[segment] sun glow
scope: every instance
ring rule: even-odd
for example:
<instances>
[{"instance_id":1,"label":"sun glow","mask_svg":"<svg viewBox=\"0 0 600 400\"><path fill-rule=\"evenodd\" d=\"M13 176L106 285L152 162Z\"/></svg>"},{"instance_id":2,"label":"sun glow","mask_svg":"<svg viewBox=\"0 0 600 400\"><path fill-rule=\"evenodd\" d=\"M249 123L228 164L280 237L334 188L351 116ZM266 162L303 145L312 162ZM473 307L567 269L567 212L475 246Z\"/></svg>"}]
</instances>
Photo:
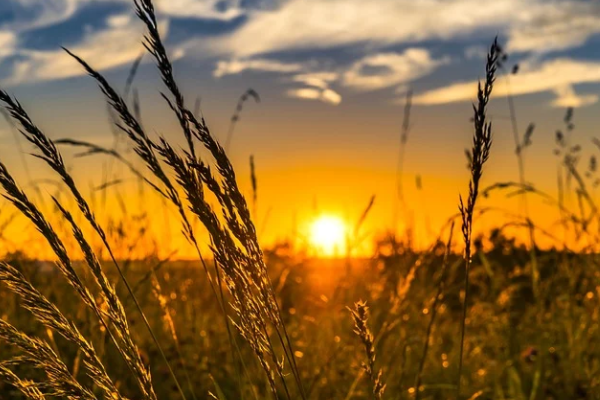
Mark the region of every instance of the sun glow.
<instances>
[{"instance_id":1,"label":"sun glow","mask_svg":"<svg viewBox=\"0 0 600 400\"><path fill-rule=\"evenodd\" d=\"M339 255L344 251L346 239L346 228L345 224L340 218L329 215L325 215L319 217L312 222L310 229L310 243L318 255L329 257Z\"/></svg>"}]
</instances>

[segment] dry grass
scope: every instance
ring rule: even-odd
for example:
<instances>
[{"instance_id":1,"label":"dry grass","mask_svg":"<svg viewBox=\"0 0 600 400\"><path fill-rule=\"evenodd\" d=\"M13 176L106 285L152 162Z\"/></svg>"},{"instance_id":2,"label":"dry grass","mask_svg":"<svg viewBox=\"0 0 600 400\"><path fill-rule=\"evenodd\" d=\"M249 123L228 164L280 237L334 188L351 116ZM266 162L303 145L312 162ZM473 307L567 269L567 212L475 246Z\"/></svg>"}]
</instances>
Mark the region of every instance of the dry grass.
<instances>
[{"instance_id":1,"label":"dry grass","mask_svg":"<svg viewBox=\"0 0 600 400\"><path fill-rule=\"evenodd\" d=\"M469 295L469 270L471 262L473 221L473 217L479 192L480 181L483 173L483 166L488 160L492 143L492 124L486 120L486 113L496 76L497 65L500 54L500 49L496 39L492 45L487 57L485 83L478 86L478 104L474 107L474 115L473 119L474 125L473 145L469 157L470 162L471 178L469 185L469 193L465 204L461 195L459 207L462 218L462 230L465 247L464 257L465 261L465 278L463 314L461 326L461 339L457 386L458 397L460 397L461 381L466 324Z\"/></svg>"},{"instance_id":2,"label":"dry grass","mask_svg":"<svg viewBox=\"0 0 600 400\"><path fill-rule=\"evenodd\" d=\"M368 325L369 310L365 302L360 301L360 302L355 303L355 308L350 310L354 323L354 332L361 340L364 346L366 355L366 361L362 365L365 372L371 383L373 398L376 400L382 399L386 386L383 382L383 371L380 369L376 371L375 363L376 359L376 354L374 338Z\"/></svg>"}]
</instances>

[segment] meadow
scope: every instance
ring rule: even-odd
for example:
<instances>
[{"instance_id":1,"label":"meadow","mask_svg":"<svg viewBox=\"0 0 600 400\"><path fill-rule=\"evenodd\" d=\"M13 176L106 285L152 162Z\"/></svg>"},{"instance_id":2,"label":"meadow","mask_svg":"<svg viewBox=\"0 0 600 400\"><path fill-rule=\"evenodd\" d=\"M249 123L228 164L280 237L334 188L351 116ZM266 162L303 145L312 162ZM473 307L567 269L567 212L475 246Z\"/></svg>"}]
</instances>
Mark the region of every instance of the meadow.
<instances>
[{"instance_id":1,"label":"meadow","mask_svg":"<svg viewBox=\"0 0 600 400\"><path fill-rule=\"evenodd\" d=\"M457 201L457 210L427 250L415 249L405 233L389 232L377 236L371 257L352 256L362 224L369 215L371 200L347 241L347 257L317 258L285 242L263 248L254 221L256 197L245 199L226 151L233 130L222 147L196 107L190 107L181 92L159 30L152 0L133 0L137 14L148 30L143 41L160 74L166 108L176 116L186 148L182 149L155 135L141 123L139 98L128 99L135 68L123 95L83 59L66 50L98 85L107 102L112 120L134 152L130 156L78 140L52 141L14 97L0 90L0 103L36 157L45 162L61 182L61 196L45 197L35 189L24 190L0 159L0 191L5 199L0 209L0 234L16 217L29 220L54 255L52 260L40 260L23 251L7 252L0 265L0 399L307 399L557 399L600 399L600 349L597 343L600 287L596 247L600 216L590 187L594 186L595 158L582 163L579 146L571 141L573 109L565 110L564 128L556 133L556 151L564 184L557 198L524 181L523 151L532 144L533 124L523 134L515 130L515 155L520 167L519 179L483 187L481 181L487 160L494 155L493 126L487 113L497 76L519 72L506 70L506 55L496 40L491 44L472 113L472 147L466 150L470 178ZM107 156L134 174L139 181L174 210L184 238L198 251L195 260L172 260L143 249L147 244L144 220L106 221L97 216L94 204L71 176L60 151L66 146L82 149L90 156ZM523 212L492 231L476 237L472 228L487 210L478 206L478 199L494 192L520 197ZM554 206L561 217L552 232L540 228L528 216L528 199L538 196ZM244 101L259 95L249 90L240 100L232 125L238 120ZM515 227L524 232L525 241L510 236L506 229ZM541 248L535 238L550 237L556 246ZM569 208L566 197L576 198L577 209ZM201 248L207 236L211 251ZM252 168L252 185L259 179ZM573 250L568 243L582 244ZM405 113L410 112L410 94Z\"/></svg>"}]
</instances>

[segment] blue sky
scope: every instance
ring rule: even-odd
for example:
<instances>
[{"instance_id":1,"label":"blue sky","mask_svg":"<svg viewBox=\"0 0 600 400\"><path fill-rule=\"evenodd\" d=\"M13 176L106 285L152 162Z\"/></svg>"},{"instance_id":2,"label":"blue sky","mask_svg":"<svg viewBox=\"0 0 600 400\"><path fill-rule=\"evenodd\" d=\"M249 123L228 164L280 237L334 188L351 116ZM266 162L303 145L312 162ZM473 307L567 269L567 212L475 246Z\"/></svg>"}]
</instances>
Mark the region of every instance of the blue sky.
<instances>
[{"instance_id":1,"label":"blue sky","mask_svg":"<svg viewBox=\"0 0 600 400\"><path fill-rule=\"evenodd\" d=\"M409 87L414 90L414 104L406 167L408 197L419 204L422 200L412 187L415 175L421 175L424 187L439 204L429 206L434 226L456 211L456 198L467 179L463 149L469 145L472 128L469 121L478 78L482 76L486 51L496 34L509 54L508 69L518 62L519 74L509 76L511 91L514 95L521 133L530 121L537 125L527 159L527 179L554 191L556 158L552 154L555 130L561 127L565 107L576 107L576 138L584 145L596 134L600 62L600 2L572 0L155 0L161 28L175 65L175 72L190 105L200 95L205 116L216 136L222 138L239 95L251 86L261 94L261 104L247 104L230 153L246 188L248 156L255 154L261 181L263 212L272 207L271 218L281 220L278 234L289 230L293 214L311 209L317 198L322 207L358 216L364 204L374 192L378 197L375 215L380 220L388 219L395 192L395 173L404 98ZM133 13L132 0L4 0L0 2L0 84L18 97L49 137L73 137L111 146L112 142L103 100L93 81L60 49L63 45L82 57L121 89L131 65L143 50L141 40L144 29ZM494 123L495 146L485 178L490 182L516 179L517 170L505 96L507 78L499 77L490 113ZM170 115L158 93L163 89L150 56L145 57L135 83L141 97L144 122L154 133L180 140L175 119ZM0 157L19 174L23 170L8 126L0 124ZM87 160L67 158L81 180L98 182L100 167ZM586 157L595 149L584 146Z\"/></svg>"}]
</instances>

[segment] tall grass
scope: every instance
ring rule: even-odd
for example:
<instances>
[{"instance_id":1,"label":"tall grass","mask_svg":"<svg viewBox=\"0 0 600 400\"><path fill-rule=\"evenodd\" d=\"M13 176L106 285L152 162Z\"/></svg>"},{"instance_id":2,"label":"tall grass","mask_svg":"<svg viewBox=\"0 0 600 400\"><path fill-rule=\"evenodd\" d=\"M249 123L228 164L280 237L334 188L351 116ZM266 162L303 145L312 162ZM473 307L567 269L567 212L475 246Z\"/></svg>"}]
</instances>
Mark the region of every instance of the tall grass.
<instances>
[{"instance_id":1,"label":"tall grass","mask_svg":"<svg viewBox=\"0 0 600 400\"><path fill-rule=\"evenodd\" d=\"M469 193L465 204L461 195L459 207L462 219L462 231L465 248L464 254L465 264L465 275L463 309L463 316L461 322L461 333L457 387L458 397L461 393L461 381L467 313L469 297L469 273L472 255L472 248L473 217L480 188L480 182L483 172L483 166L488 160L492 143L492 125L487 120L487 108L493 88L496 77L497 64L500 50L496 39L492 45L487 57L486 68L486 76L483 84L479 84L477 93L478 103L473 106L474 115L473 120L474 126L473 145L469 156L470 163L471 179L469 183Z\"/></svg>"},{"instance_id":2,"label":"tall grass","mask_svg":"<svg viewBox=\"0 0 600 400\"><path fill-rule=\"evenodd\" d=\"M399 148L396 171L396 196L394 200L394 224L393 229L397 230L397 226L400 216L405 219L408 217L407 212L404 189L404 167L406 154L406 150L411 124L411 120L412 98L413 94L412 90L407 90L404 107L403 120L401 128L399 144ZM405 231L407 231L411 227L405 226Z\"/></svg>"},{"instance_id":3,"label":"tall grass","mask_svg":"<svg viewBox=\"0 0 600 400\"><path fill-rule=\"evenodd\" d=\"M240 96L235 109L230 120L229 130L228 131L227 136L224 142L224 150L229 151L230 149L232 140L233 140L235 129L237 125L241 118L241 114L243 110L244 105L249 99L253 99L256 103L260 103L260 97L258 93L254 89L250 88Z\"/></svg>"},{"instance_id":4,"label":"tall grass","mask_svg":"<svg viewBox=\"0 0 600 400\"><path fill-rule=\"evenodd\" d=\"M188 145L188 150L180 156L165 139L153 142L145 133L137 119L131 114L125 101L100 74L79 57L66 50L99 84L113 113L120 119L119 128L124 131L133 143L136 153L166 189L154 188L176 205L181 216L185 234L198 250L199 257L203 260L190 222L185 211L186 207L202 222L210 235L214 254L218 290L220 300L224 311L222 285L227 286L231 295L230 305L238 319L234 324L256 354L270 383L272 394L277 397L278 390L274 375L279 378L288 398L293 396L286 378L287 374L267 331L269 326L276 332L284 358L288 360L299 395L304 398L300 376L290 339L282 320L246 203L238 188L233 168L223 149L213 138L203 120L199 120L186 108L184 99L173 76L173 70L160 36L152 1L134 1L137 14L148 29L144 44L157 63L162 79L173 99L162 96L176 116ZM142 362L129 330L123 306L105 275L95 254L71 214L55 199L56 205L73 229L73 233L100 288L109 310L106 316L100 310L72 267L63 245L49 223L18 187L2 164L0 180L9 199L23 213L31 219L49 242L60 261L61 271L114 337L117 347L138 379L143 396L150 399L155 397L149 372ZM0 98L13 118L22 126L21 134L40 151L38 157L45 161L61 178L75 199L80 211L101 239L184 400L184 392L108 242L106 234L66 168L61 155L52 141L40 131L18 101L1 90ZM196 156L195 139L201 142L214 157L221 183L217 181L211 169ZM186 195L186 205L163 169L158 156L174 171L181 189ZM225 226L205 198L204 189L213 193L221 205ZM67 374L49 376L50 379L67 382ZM18 331L7 329L6 338L17 335Z\"/></svg>"},{"instance_id":5,"label":"tall grass","mask_svg":"<svg viewBox=\"0 0 600 400\"><path fill-rule=\"evenodd\" d=\"M364 345L366 356L366 362L363 362L362 366L372 385L372 389L373 399L378 400L382 399L386 386L383 382L383 370L376 371L375 365L376 359L375 341L368 324L369 314L367 304L363 301L355 303L355 309L350 309L355 326L354 331Z\"/></svg>"}]
</instances>

